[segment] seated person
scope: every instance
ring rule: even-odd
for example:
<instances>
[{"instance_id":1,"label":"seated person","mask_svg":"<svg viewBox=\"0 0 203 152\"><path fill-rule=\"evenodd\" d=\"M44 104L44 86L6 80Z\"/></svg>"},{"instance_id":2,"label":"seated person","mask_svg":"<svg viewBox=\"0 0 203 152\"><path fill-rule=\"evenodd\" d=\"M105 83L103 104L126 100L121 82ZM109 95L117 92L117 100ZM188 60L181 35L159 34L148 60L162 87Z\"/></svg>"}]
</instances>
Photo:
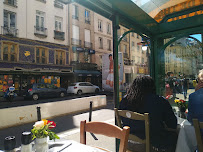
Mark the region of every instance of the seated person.
<instances>
[{"instance_id":1,"label":"seated person","mask_svg":"<svg viewBox=\"0 0 203 152\"><path fill-rule=\"evenodd\" d=\"M192 119L195 118L196 118L200 121L203 121L203 69L201 70L200 71L198 77L198 82L196 87L195 88L195 92L189 95L188 108L188 115L187 117L188 121L192 123Z\"/></svg>"},{"instance_id":2,"label":"seated person","mask_svg":"<svg viewBox=\"0 0 203 152\"><path fill-rule=\"evenodd\" d=\"M140 113L149 113L150 121L150 130L151 142L152 146L153 146L160 149L167 149L167 151L175 151L177 139L177 134L174 132L170 132L165 130L165 127L176 129L177 125L177 119L168 101L161 97L157 95L156 96L156 91L154 82L152 78L148 76L138 76L134 81L127 93L127 94L122 100L120 104L119 109L132 111ZM124 126L130 126L130 134L134 134L142 139L145 139L145 132L144 121L141 121L133 120L125 118L121 118Z\"/></svg>"}]
</instances>

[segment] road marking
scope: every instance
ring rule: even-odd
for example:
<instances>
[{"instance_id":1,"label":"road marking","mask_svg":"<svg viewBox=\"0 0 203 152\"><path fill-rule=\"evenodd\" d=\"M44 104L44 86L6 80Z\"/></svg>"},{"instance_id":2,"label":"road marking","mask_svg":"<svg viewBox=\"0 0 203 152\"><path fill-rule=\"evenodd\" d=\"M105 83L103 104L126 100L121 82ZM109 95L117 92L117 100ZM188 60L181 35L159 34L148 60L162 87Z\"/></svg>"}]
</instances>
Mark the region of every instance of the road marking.
<instances>
[{"instance_id":1,"label":"road marking","mask_svg":"<svg viewBox=\"0 0 203 152\"><path fill-rule=\"evenodd\" d=\"M80 129L78 128L71 131L68 131L64 133L63 131L63 133L59 133L58 135L60 138L64 138L64 137L72 135L80 132ZM110 120L102 121L106 123L114 124L115 119L108 119Z\"/></svg>"}]
</instances>

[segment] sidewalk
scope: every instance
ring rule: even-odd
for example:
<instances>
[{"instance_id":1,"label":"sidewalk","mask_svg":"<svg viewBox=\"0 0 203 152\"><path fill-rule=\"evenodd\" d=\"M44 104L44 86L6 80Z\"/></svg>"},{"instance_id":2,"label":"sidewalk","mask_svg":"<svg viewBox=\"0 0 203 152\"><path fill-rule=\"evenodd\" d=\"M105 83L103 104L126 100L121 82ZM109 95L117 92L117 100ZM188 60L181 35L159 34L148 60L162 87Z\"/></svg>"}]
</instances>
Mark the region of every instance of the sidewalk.
<instances>
[{"instance_id":1,"label":"sidewalk","mask_svg":"<svg viewBox=\"0 0 203 152\"><path fill-rule=\"evenodd\" d=\"M68 139L73 140L79 142L80 138L80 121L84 120L88 121L89 117L89 112L83 112L85 113L80 113L69 115L58 117L51 119L51 120L55 121L57 126L56 127L54 131L58 134L60 138ZM3 145L4 139L7 136L15 136L17 142L16 147L19 147L21 144L21 133L24 131L30 131L32 128L33 123L23 125L0 130L0 147L1 151L3 149ZM103 109L96 110L92 112L92 121L101 121L113 124L115 123L114 118L113 104L109 105L107 105L107 107ZM96 137L100 140L94 140L92 136L88 133L87 134L87 144L90 145L96 146L103 147L113 152L115 151L115 138L111 138L102 136L100 135L96 135Z\"/></svg>"}]
</instances>

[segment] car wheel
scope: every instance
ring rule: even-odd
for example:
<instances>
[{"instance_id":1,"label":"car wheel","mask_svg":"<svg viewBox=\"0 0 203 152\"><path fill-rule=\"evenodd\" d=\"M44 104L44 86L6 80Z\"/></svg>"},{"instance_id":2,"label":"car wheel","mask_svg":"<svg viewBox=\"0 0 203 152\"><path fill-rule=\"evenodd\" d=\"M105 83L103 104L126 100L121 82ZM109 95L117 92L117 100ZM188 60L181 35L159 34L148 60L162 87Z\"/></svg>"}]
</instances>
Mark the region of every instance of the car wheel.
<instances>
[{"instance_id":1,"label":"car wheel","mask_svg":"<svg viewBox=\"0 0 203 152\"><path fill-rule=\"evenodd\" d=\"M82 95L82 90L78 90L77 95Z\"/></svg>"},{"instance_id":2,"label":"car wheel","mask_svg":"<svg viewBox=\"0 0 203 152\"><path fill-rule=\"evenodd\" d=\"M32 99L36 101L36 100L40 99L39 98L38 94L33 94L32 97Z\"/></svg>"},{"instance_id":3,"label":"car wheel","mask_svg":"<svg viewBox=\"0 0 203 152\"><path fill-rule=\"evenodd\" d=\"M96 90L95 88L95 93L98 93L99 91L98 87Z\"/></svg>"},{"instance_id":4,"label":"car wheel","mask_svg":"<svg viewBox=\"0 0 203 152\"><path fill-rule=\"evenodd\" d=\"M65 93L63 92L61 92L60 95L61 98L65 96Z\"/></svg>"}]
</instances>

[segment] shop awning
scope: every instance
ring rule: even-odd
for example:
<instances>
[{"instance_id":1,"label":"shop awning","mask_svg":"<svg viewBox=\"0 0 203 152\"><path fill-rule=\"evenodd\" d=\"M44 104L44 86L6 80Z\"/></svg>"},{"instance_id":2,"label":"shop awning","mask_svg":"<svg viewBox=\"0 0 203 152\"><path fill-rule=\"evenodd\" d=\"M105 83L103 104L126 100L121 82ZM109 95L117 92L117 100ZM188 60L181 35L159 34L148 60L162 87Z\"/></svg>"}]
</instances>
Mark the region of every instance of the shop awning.
<instances>
[{"instance_id":1,"label":"shop awning","mask_svg":"<svg viewBox=\"0 0 203 152\"><path fill-rule=\"evenodd\" d=\"M98 71L94 71L82 70L74 70L74 74L78 76L97 76L97 77L101 75L102 74Z\"/></svg>"}]
</instances>

